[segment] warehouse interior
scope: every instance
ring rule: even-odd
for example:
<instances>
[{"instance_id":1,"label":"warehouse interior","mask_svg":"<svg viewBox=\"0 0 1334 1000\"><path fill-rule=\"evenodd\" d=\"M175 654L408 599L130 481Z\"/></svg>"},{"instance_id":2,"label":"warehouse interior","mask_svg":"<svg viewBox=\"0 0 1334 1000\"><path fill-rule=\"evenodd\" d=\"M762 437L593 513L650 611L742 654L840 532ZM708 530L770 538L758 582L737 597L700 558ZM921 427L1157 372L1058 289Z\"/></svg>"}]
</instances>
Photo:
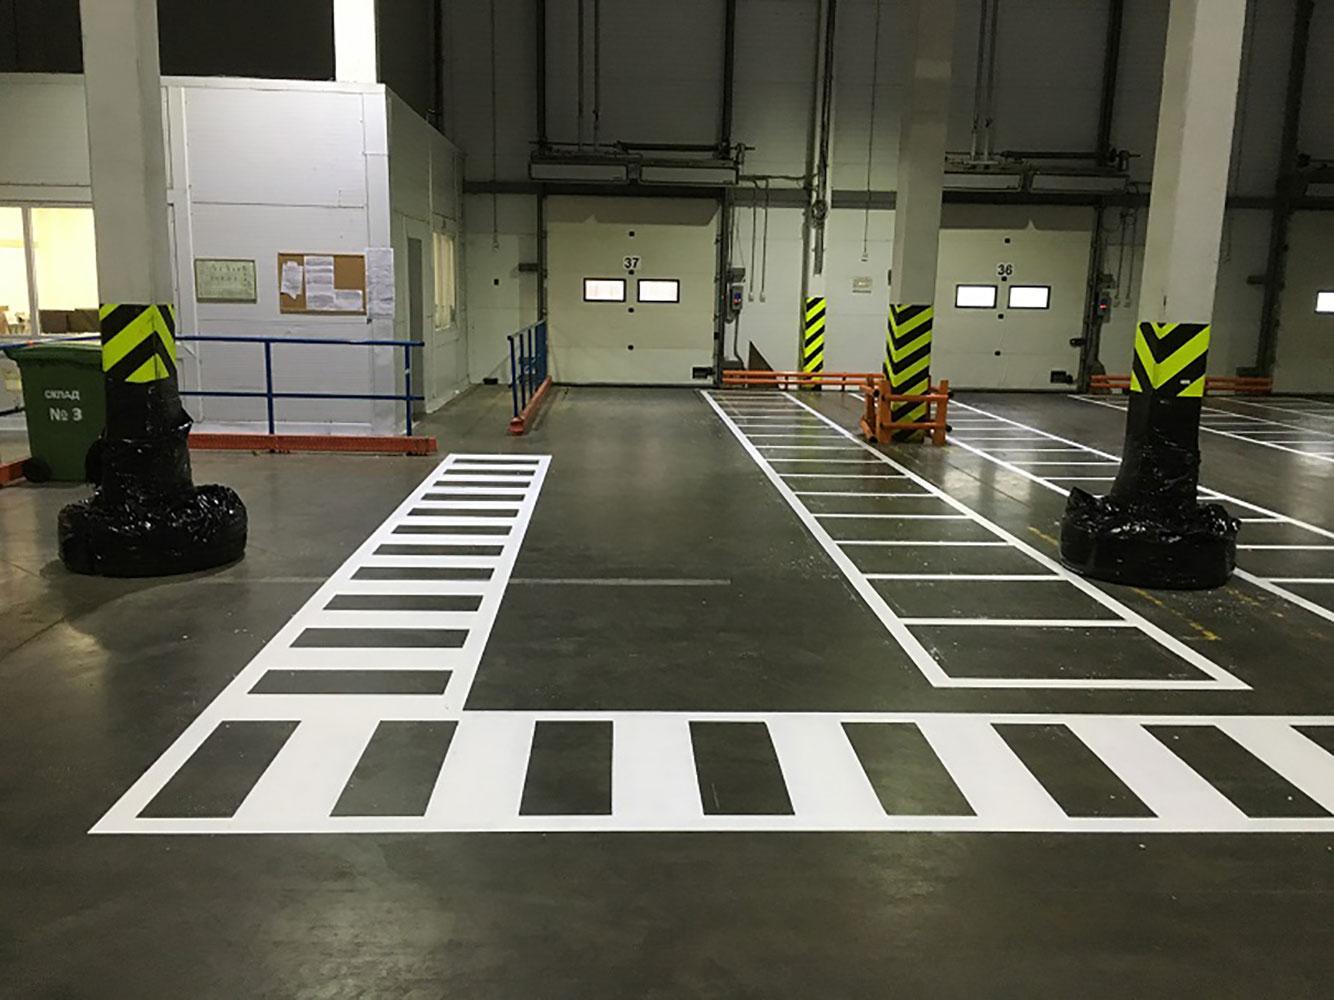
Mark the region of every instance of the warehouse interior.
<instances>
[{"instance_id":1,"label":"warehouse interior","mask_svg":"<svg viewBox=\"0 0 1334 1000\"><path fill-rule=\"evenodd\" d=\"M1326 997L1334 972L1334 216L1334 4L1329 0L568 0L0 0L0 480L0 996L515 998Z\"/></svg>"}]
</instances>

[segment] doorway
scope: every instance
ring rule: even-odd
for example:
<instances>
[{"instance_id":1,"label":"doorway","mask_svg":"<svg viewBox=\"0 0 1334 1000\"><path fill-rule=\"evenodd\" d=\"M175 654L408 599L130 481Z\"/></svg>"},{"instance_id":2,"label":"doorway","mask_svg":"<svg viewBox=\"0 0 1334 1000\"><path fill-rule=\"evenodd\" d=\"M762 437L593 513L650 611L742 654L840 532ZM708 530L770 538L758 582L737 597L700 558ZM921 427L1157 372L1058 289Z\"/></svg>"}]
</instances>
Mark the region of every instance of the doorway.
<instances>
[{"instance_id":1,"label":"doorway","mask_svg":"<svg viewBox=\"0 0 1334 1000\"><path fill-rule=\"evenodd\" d=\"M716 200L701 198L640 198L553 196L547 199L549 333L553 371L557 381L570 384L686 385L706 383L711 377L715 341L716 245L720 212Z\"/></svg>"}]
</instances>

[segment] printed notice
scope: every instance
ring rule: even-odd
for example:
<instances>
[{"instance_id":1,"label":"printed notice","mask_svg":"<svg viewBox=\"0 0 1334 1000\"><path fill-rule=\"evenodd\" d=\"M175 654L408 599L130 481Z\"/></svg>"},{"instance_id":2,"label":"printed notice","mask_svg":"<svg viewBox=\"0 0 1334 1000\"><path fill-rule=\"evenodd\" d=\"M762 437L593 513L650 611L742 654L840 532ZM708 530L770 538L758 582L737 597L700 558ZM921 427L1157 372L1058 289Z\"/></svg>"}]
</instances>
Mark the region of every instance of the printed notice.
<instances>
[{"instance_id":1,"label":"printed notice","mask_svg":"<svg viewBox=\"0 0 1334 1000\"><path fill-rule=\"evenodd\" d=\"M334 257L326 255L306 255L305 263L306 308L311 311L334 311L338 309L334 280Z\"/></svg>"},{"instance_id":2,"label":"printed notice","mask_svg":"<svg viewBox=\"0 0 1334 1000\"><path fill-rule=\"evenodd\" d=\"M369 247L366 251L368 302L368 312L371 317L392 318L395 312L395 296L394 253L392 247Z\"/></svg>"},{"instance_id":3,"label":"printed notice","mask_svg":"<svg viewBox=\"0 0 1334 1000\"><path fill-rule=\"evenodd\" d=\"M293 298L300 297L303 283L303 268L301 264L295 261L288 260L283 262L281 273L280 290L282 295Z\"/></svg>"},{"instance_id":4,"label":"printed notice","mask_svg":"<svg viewBox=\"0 0 1334 1000\"><path fill-rule=\"evenodd\" d=\"M341 312L363 312L363 296L360 289L334 289L335 310Z\"/></svg>"}]
</instances>

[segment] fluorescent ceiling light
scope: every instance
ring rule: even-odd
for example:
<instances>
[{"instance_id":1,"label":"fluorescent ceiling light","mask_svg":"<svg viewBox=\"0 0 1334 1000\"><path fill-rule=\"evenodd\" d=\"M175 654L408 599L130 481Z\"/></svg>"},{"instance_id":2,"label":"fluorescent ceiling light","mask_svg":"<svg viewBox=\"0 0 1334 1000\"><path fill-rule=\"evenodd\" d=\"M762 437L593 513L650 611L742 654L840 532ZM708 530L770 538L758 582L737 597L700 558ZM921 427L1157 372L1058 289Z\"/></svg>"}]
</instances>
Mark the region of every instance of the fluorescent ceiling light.
<instances>
[{"instance_id":1,"label":"fluorescent ceiling light","mask_svg":"<svg viewBox=\"0 0 1334 1000\"><path fill-rule=\"evenodd\" d=\"M623 183L627 181L625 164L616 164L563 163L548 161L530 163L530 178L534 180L577 182L602 182Z\"/></svg>"},{"instance_id":2,"label":"fluorescent ceiling light","mask_svg":"<svg viewBox=\"0 0 1334 1000\"><path fill-rule=\"evenodd\" d=\"M1334 313L1334 291L1318 291L1316 299L1316 313Z\"/></svg>"},{"instance_id":3,"label":"fluorescent ceiling light","mask_svg":"<svg viewBox=\"0 0 1334 1000\"><path fill-rule=\"evenodd\" d=\"M1022 174L985 172L945 172L943 182L944 187L951 189L966 190L982 190L1017 191L1022 188L1023 179Z\"/></svg>"},{"instance_id":4,"label":"fluorescent ceiling light","mask_svg":"<svg viewBox=\"0 0 1334 1000\"><path fill-rule=\"evenodd\" d=\"M1114 175L1076 174L1034 174L1030 186L1032 191L1075 192L1119 192L1126 190L1127 182L1125 177Z\"/></svg>"},{"instance_id":5,"label":"fluorescent ceiling light","mask_svg":"<svg viewBox=\"0 0 1334 1000\"><path fill-rule=\"evenodd\" d=\"M714 186L735 185L738 180L737 168L727 167L657 166L645 165L640 168L639 178L642 183L691 184Z\"/></svg>"}]
</instances>

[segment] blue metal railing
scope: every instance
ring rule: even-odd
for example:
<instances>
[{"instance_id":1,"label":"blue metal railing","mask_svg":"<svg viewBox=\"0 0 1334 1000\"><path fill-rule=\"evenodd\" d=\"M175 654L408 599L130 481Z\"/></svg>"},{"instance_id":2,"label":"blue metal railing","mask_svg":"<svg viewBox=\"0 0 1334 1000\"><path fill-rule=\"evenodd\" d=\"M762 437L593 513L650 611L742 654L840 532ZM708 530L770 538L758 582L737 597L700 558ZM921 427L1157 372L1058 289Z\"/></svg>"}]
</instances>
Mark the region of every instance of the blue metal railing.
<instances>
[{"instance_id":1,"label":"blue metal railing","mask_svg":"<svg viewBox=\"0 0 1334 1000\"><path fill-rule=\"evenodd\" d=\"M518 417L533 396L548 376L547 322L542 320L508 336L513 416Z\"/></svg>"},{"instance_id":2,"label":"blue metal railing","mask_svg":"<svg viewBox=\"0 0 1334 1000\"><path fill-rule=\"evenodd\" d=\"M413 395L411 348L425 346L421 340L362 340L331 338L199 335L180 335L175 338L178 343L196 343L201 342L255 344L263 346L265 385L264 391L180 389L181 396L225 398L262 398L266 400L268 434L276 433L275 401L281 399L313 399L399 401L405 402L405 434L410 437L413 432L413 403L425 400L423 395ZM355 346L364 348L391 347L403 349L403 393L364 394L323 392L279 392L274 389L273 366L273 344Z\"/></svg>"}]
</instances>

